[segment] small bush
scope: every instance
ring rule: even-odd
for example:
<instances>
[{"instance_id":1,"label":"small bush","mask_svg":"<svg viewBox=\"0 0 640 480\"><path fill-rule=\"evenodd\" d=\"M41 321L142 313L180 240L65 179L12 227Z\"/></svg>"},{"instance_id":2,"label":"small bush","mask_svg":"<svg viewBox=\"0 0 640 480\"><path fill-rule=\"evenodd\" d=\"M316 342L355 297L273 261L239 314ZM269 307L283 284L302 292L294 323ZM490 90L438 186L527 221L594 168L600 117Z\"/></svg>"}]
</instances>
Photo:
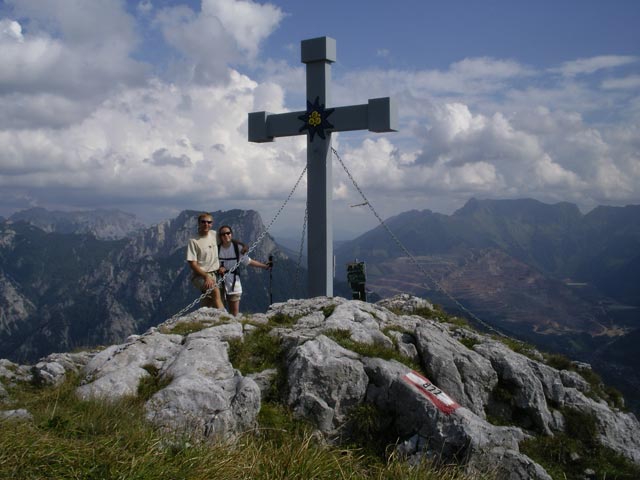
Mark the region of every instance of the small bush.
<instances>
[{"instance_id":1,"label":"small bush","mask_svg":"<svg viewBox=\"0 0 640 480\"><path fill-rule=\"evenodd\" d=\"M550 366L558 370L576 370L571 360L565 356L560 354L554 354L545 354L544 357L546 363Z\"/></svg>"},{"instance_id":2,"label":"small bush","mask_svg":"<svg viewBox=\"0 0 640 480\"><path fill-rule=\"evenodd\" d=\"M604 393L606 396L608 403L612 406L619 409L626 409L625 401L623 395L620 391L613 387L609 386L604 386Z\"/></svg>"}]
</instances>

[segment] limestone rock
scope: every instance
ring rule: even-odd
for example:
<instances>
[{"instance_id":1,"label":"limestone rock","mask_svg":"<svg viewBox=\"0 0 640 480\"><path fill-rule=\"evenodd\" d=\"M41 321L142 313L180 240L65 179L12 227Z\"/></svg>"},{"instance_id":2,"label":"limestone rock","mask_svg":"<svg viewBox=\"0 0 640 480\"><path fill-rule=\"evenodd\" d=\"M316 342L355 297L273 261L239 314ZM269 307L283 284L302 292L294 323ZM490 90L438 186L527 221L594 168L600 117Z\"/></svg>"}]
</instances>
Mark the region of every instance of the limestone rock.
<instances>
[{"instance_id":1,"label":"limestone rock","mask_svg":"<svg viewBox=\"0 0 640 480\"><path fill-rule=\"evenodd\" d=\"M228 358L226 344L220 341L215 335L207 336L193 334L188 337L183 347L171 362L167 362L159 375L173 379L169 385L155 394L146 405L147 418L156 424L174 431L184 429L187 425L190 430L204 436L226 439L237 433L253 427L260 407L260 389L254 381L244 377L234 370ZM216 330L220 327L213 327L209 330Z\"/></svg>"},{"instance_id":2,"label":"limestone rock","mask_svg":"<svg viewBox=\"0 0 640 480\"><path fill-rule=\"evenodd\" d=\"M518 450L520 442L531 435L551 435L566 430L565 409L574 409L596 418L600 442L640 464L640 425L634 415L611 408L604 401L592 399L589 385L577 372L557 370L543 363L541 354L521 355L497 340L465 328L411 314L417 307L423 315L431 309L418 299L402 295L377 304L323 297L273 304L266 314L254 315L245 325L222 310L204 308L183 317L173 319L96 353L51 355L29 368L0 359L0 379L4 385L34 379L55 385L70 371L79 371L84 379L76 392L81 398L113 400L129 395L136 395L141 381L155 377L158 388L145 404L147 418L162 429L214 441L232 441L238 433L254 428L263 397L272 395L274 385L281 386L280 397L299 416L313 422L321 434L337 440L350 429L351 413L360 406L373 406L380 413L385 429L397 437L397 452L413 462L425 457L460 463L471 473L493 472L500 479L550 479L542 467ZM270 333L281 341L283 367L243 376L229 359L229 342L238 341L257 329L256 324L272 326ZM443 391L461 406L448 413L404 377L413 368L420 369L436 387ZM485 420L489 414L518 420L518 426L495 426ZM287 382L275 381L282 370Z\"/></svg>"},{"instance_id":3,"label":"limestone rock","mask_svg":"<svg viewBox=\"0 0 640 480\"><path fill-rule=\"evenodd\" d=\"M98 353L87 365L83 371L84 377L83 383L77 390L78 396L83 399L98 398L109 400L117 399L127 395L136 395L139 383L142 378L150 375L143 367L150 366L159 370L167 359L175 355L180 348L182 337L178 335L166 335L155 332L148 335L142 336L133 342L120 345L114 345Z\"/></svg>"},{"instance_id":4,"label":"limestone rock","mask_svg":"<svg viewBox=\"0 0 640 480\"><path fill-rule=\"evenodd\" d=\"M30 412L25 409L16 409L14 410L8 410L0 411L0 420L15 421L31 421L33 418Z\"/></svg>"},{"instance_id":5,"label":"limestone rock","mask_svg":"<svg viewBox=\"0 0 640 480\"><path fill-rule=\"evenodd\" d=\"M468 408L481 417L485 417L485 406L488 402L489 395L498 382L498 376L487 359L475 351L466 347L451 335L447 326L431 321L426 321L416 329L417 348L425 368L432 381L451 395L462 405Z\"/></svg>"},{"instance_id":6,"label":"limestone rock","mask_svg":"<svg viewBox=\"0 0 640 480\"><path fill-rule=\"evenodd\" d=\"M320 335L298 347L293 351L289 365L287 378L289 384L288 403L297 415L310 419L325 433L331 433L340 425L344 423L349 409L361 403L365 395L368 379L358 355L342 347L324 335Z\"/></svg>"},{"instance_id":7,"label":"limestone rock","mask_svg":"<svg viewBox=\"0 0 640 480\"><path fill-rule=\"evenodd\" d=\"M165 386L151 396L145 406L148 420L168 431L213 439L231 439L235 434L254 427L257 414L260 408L260 388L253 380L242 376L230 363L227 350L229 339L241 338L243 334L242 325L228 316L225 311L213 309L202 309L179 319L173 319L159 328L153 328L143 335L132 337L128 343L110 347L96 355L84 369L85 380L76 393L82 398L99 398L114 400L129 395L136 395L140 380L154 374L165 381ZM183 336L169 332L181 324L200 325L206 328Z\"/></svg>"},{"instance_id":8,"label":"limestone rock","mask_svg":"<svg viewBox=\"0 0 640 480\"><path fill-rule=\"evenodd\" d=\"M68 372L77 373L86 365L95 354L95 352L86 351L77 353L55 353L49 355L34 365L31 370L33 377L33 381L38 384L51 385L59 385L64 381Z\"/></svg>"}]
</instances>

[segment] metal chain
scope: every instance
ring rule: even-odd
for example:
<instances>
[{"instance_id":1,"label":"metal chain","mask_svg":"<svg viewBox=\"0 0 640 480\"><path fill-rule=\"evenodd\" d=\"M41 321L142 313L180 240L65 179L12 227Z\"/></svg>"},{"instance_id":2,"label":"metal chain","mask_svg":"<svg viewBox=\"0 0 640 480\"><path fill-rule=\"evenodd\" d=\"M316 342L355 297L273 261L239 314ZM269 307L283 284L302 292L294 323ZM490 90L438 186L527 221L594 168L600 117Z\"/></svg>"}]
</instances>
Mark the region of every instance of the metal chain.
<instances>
[{"instance_id":1,"label":"metal chain","mask_svg":"<svg viewBox=\"0 0 640 480\"><path fill-rule=\"evenodd\" d=\"M331 146L332 152L338 160L356 189L359 193L366 204L380 223L399 247L411 260L422 274L431 281L435 287L439 290L462 310L488 329L503 337L508 337L484 321L462 304L447 291L436 279L423 269L421 265L405 247L380 216L374 208L347 168L337 151Z\"/></svg>"},{"instance_id":2,"label":"metal chain","mask_svg":"<svg viewBox=\"0 0 640 480\"><path fill-rule=\"evenodd\" d=\"M296 267L294 278L294 286L298 285L298 278L301 267L302 257L303 253L303 249L306 231L308 219L308 206L305 210L303 225L301 238Z\"/></svg>"},{"instance_id":3,"label":"metal chain","mask_svg":"<svg viewBox=\"0 0 640 480\"><path fill-rule=\"evenodd\" d=\"M263 232L261 233L249 248L245 254L248 255L253 251L268 233L272 226L292 197L307 170L307 166L306 165L298 178L294 186L287 197ZM216 284L201 295L188 305L172 316L167 320L171 320L183 315L190 310L197 304L210 294L215 288L219 288L228 275L232 274L240 265L238 261L230 270L226 271L224 275L217 280Z\"/></svg>"}]
</instances>

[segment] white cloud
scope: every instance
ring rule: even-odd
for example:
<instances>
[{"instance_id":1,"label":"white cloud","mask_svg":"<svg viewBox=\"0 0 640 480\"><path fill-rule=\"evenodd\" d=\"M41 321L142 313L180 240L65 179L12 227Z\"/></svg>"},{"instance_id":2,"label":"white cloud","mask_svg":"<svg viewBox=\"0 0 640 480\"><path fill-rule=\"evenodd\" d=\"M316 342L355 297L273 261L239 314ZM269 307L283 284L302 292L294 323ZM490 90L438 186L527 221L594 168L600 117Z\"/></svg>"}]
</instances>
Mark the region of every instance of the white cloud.
<instances>
[{"instance_id":1,"label":"white cloud","mask_svg":"<svg viewBox=\"0 0 640 480\"><path fill-rule=\"evenodd\" d=\"M529 69L514 61L494 59L487 57L480 57L478 58L468 58L452 64L450 70L452 76L460 76L469 79L481 79L485 81L493 79L506 79L528 75L532 73Z\"/></svg>"},{"instance_id":2,"label":"white cloud","mask_svg":"<svg viewBox=\"0 0 640 480\"><path fill-rule=\"evenodd\" d=\"M192 80L203 83L226 81L230 64L245 64L253 60L259 49L261 43L277 26L283 15L279 9L269 4L263 5L249 1L227 0L203 0L201 12L196 12L185 6L179 6L164 9L158 13L156 21L161 27L166 41L180 52L183 58L178 67L183 70L183 79Z\"/></svg>"},{"instance_id":3,"label":"white cloud","mask_svg":"<svg viewBox=\"0 0 640 480\"><path fill-rule=\"evenodd\" d=\"M72 199L73 192L92 191L96 201L109 202L109 198L129 199L131 203L160 201L187 208L197 202L281 196L292 186L283 180L297 176L304 165L303 141L281 142L277 148L248 143L246 136L247 112L253 109L256 84L246 77L234 72L228 85L215 87L179 86L153 81L147 87L124 89L97 108L90 117L75 126L59 130L0 131L0 188L25 188L44 202L52 185L67 189ZM282 104L273 106L283 110Z\"/></svg>"},{"instance_id":4,"label":"white cloud","mask_svg":"<svg viewBox=\"0 0 640 480\"><path fill-rule=\"evenodd\" d=\"M0 19L0 183L0 205L21 208L34 205L65 207L121 206L124 210L160 212L166 217L184 208L257 208L267 220L286 197L306 163L305 137L278 139L273 143L252 144L247 141L247 112L262 110L278 113L303 108L304 66L255 58L263 79L252 78L237 69L260 52L260 45L278 25L283 15L275 6L245 1L205 1L198 13L183 5L160 10L148 0L137 3L138 19L129 16L122 1L11 1L12 17ZM638 75L630 71L636 56L606 56L567 62L551 76L548 70L535 71L519 62L490 58L467 58L444 69L351 71L334 79L334 105L365 103L367 99L391 95L399 102L400 132L380 135L354 132L334 135L334 143L356 181L384 217L413 208L429 208L449 212L472 196L499 198L533 197L543 201L576 201L583 207L603 203L640 203L640 107ZM181 72L180 81L150 77L145 65L132 58L138 43L136 21L145 22L151 17L172 48L173 68ZM334 193L337 204L349 206L363 202L338 163L334 163ZM368 213L366 207L335 213L336 221L352 227ZM305 181L289 206L302 218ZM606 69L607 78L597 85L581 76Z\"/></svg>"},{"instance_id":5,"label":"white cloud","mask_svg":"<svg viewBox=\"0 0 640 480\"><path fill-rule=\"evenodd\" d=\"M0 128L57 127L80 120L115 89L123 85L134 85L144 81L146 66L130 58L136 43L133 22L126 12L118 7L119 3L101 1L89 2L52 1L43 3L29 0L7 2L14 8L13 12L23 23L7 18L0 20L0 106Z\"/></svg>"},{"instance_id":6,"label":"white cloud","mask_svg":"<svg viewBox=\"0 0 640 480\"><path fill-rule=\"evenodd\" d=\"M277 26L283 17L281 10L270 3L262 4L244 0L202 0L202 14L206 17L217 17L225 27L226 31L234 38L242 51L248 54L251 60L257 54L260 44Z\"/></svg>"},{"instance_id":7,"label":"white cloud","mask_svg":"<svg viewBox=\"0 0 640 480\"><path fill-rule=\"evenodd\" d=\"M611 69L638 62L638 57L632 56L610 55L604 55L588 58L584 58L566 62L557 68L551 69L551 71L557 72L567 77L573 77L579 75L584 75L591 74L604 69Z\"/></svg>"},{"instance_id":8,"label":"white cloud","mask_svg":"<svg viewBox=\"0 0 640 480\"><path fill-rule=\"evenodd\" d=\"M0 40L11 40L19 42L23 41L22 28L20 24L16 21L7 19L0 19Z\"/></svg>"},{"instance_id":9,"label":"white cloud","mask_svg":"<svg viewBox=\"0 0 640 480\"><path fill-rule=\"evenodd\" d=\"M602 88L606 90L619 89L640 89L640 75L630 75L625 77L619 78L613 78L607 79L602 82Z\"/></svg>"}]
</instances>

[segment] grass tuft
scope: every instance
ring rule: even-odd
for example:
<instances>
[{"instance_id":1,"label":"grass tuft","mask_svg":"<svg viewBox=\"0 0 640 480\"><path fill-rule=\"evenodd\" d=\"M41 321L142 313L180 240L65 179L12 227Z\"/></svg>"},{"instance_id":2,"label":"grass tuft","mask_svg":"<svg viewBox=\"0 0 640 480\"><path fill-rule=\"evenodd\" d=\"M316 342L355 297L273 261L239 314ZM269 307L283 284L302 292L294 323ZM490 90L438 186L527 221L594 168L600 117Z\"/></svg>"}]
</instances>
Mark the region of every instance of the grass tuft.
<instances>
[{"instance_id":1,"label":"grass tuft","mask_svg":"<svg viewBox=\"0 0 640 480\"><path fill-rule=\"evenodd\" d=\"M324 315L325 319L331 316L334 311L336 307L336 305L329 305L322 308L322 311Z\"/></svg>"},{"instance_id":2,"label":"grass tuft","mask_svg":"<svg viewBox=\"0 0 640 480\"><path fill-rule=\"evenodd\" d=\"M459 339L459 342L469 349L473 349L473 346L479 343L480 343L477 339L470 337L464 337Z\"/></svg>"},{"instance_id":3,"label":"grass tuft","mask_svg":"<svg viewBox=\"0 0 640 480\"><path fill-rule=\"evenodd\" d=\"M191 321L189 322L182 322L178 323L171 328L166 327L162 327L160 331L165 334L176 334L185 336L202 330L211 327L215 325L209 322L197 321Z\"/></svg>"},{"instance_id":4,"label":"grass tuft","mask_svg":"<svg viewBox=\"0 0 640 480\"><path fill-rule=\"evenodd\" d=\"M259 325L254 329L247 333L241 338L229 340L229 357L233 366L239 370L244 375L255 373L271 368L278 368L281 363L282 352L280 339L270 334L272 328L267 325Z\"/></svg>"},{"instance_id":5,"label":"grass tuft","mask_svg":"<svg viewBox=\"0 0 640 480\"><path fill-rule=\"evenodd\" d=\"M149 375L140 379L137 390L137 394L140 399L144 401L148 400L157 392L169 385L173 379L171 376L164 376L160 375L159 369L150 363L141 367L149 373Z\"/></svg>"},{"instance_id":6,"label":"grass tuft","mask_svg":"<svg viewBox=\"0 0 640 480\"><path fill-rule=\"evenodd\" d=\"M418 372L423 372L422 367L410 358L402 354L395 349L379 344L369 344L361 342L357 342L351 339L351 331L342 329L326 330L324 334L343 347L354 352L366 357L381 358L387 360L395 360Z\"/></svg>"},{"instance_id":7,"label":"grass tuft","mask_svg":"<svg viewBox=\"0 0 640 480\"><path fill-rule=\"evenodd\" d=\"M270 317L269 318L269 324L277 326L293 326L298 320L304 316L303 314L297 315L288 315L278 312Z\"/></svg>"}]
</instances>

